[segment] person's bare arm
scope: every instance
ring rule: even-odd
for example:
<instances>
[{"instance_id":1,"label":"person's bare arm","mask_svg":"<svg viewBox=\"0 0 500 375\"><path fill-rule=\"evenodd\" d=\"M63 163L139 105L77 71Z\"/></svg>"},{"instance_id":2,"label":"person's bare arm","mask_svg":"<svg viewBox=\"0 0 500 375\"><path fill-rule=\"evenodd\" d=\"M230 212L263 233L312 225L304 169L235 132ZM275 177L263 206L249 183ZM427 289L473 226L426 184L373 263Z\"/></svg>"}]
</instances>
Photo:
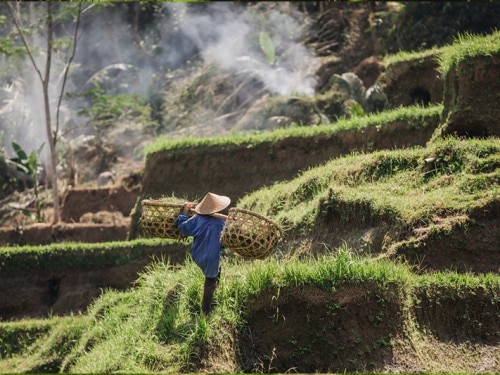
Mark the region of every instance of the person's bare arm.
<instances>
[{"instance_id":1,"label":"person's bare arm","mask_svg":"<svg viewBox=\"0 0 500 375\"><path fill-rule=\"evenodd\" d=\"M184 214L188 214L196 205L195 203L191 202L185 202L183 205L182 213Z\"/></svg>"}]
</instances>

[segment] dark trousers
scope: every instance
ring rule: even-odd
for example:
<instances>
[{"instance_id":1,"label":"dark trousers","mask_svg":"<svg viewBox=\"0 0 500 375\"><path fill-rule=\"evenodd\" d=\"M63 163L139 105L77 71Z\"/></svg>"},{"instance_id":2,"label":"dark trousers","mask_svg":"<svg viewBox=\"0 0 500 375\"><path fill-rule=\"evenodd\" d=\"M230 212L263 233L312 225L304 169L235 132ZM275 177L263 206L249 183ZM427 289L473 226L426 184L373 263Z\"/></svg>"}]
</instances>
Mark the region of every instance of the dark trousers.
<instances>
[{"instance_id":1,"label":"dark trousers","mask_svg":"<svg viewBox=\"0 0 500 375\"><path fill-rule=\"evenodd\" d=\"M205 277L204 289L202 303L202 312L206 314L207 315L211 313L212 308L212 304L214 293L217 287L220 277L220 271L216 278L211 278Z\"/></svg>"}]
</instances>

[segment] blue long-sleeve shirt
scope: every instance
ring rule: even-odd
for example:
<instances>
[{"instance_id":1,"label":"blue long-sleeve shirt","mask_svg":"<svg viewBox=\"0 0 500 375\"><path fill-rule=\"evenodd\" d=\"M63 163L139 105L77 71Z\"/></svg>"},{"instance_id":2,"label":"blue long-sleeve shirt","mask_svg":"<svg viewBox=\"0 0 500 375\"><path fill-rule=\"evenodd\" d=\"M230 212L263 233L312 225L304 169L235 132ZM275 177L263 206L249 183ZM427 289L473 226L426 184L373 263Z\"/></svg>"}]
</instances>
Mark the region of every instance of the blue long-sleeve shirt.
<instances>
[{"instance_id":1,"label":"blue long-sleeve shirt","mask_svg":"<svg viewBox=\"0 0 500 375\"><path fill-rule=\"evenodd\" d=\"M191 255L195 263L199 266L206 277L213 278L218 276L220 265L221 243L220 239L222 230L226 220L206 215L195 215L191 217L182 213L177 219L177 225L180 231L185 235L194 237L193 243L191 251Z\"/></svg>"}]
</instances>

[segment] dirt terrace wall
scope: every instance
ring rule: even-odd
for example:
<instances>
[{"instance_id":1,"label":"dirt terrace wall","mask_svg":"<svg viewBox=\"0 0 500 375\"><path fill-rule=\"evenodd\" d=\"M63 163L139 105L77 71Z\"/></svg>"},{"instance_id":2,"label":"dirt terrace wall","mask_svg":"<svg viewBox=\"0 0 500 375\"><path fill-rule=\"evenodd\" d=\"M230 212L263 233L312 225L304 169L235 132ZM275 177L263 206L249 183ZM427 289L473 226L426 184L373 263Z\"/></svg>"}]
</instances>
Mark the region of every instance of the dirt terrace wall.
<instances>
[{"instance_id":1,"label":"dirt terrace wall","mask_svg":"<svg viewBox=\"0 0 500 375\"><path fill-rule=\"evenodd\" d=\"M413 308L417 323L427 331L431 332L434 336L443 341L466 342L483 342L496 346L500 341L500 301L495 292L482 287L471 288L465 291L450 287L446 288L434 286L433 291L430 287L416 289L417 303Z\"/></svg>"},{"instance_id":2,"label":"dirt terrace wall","mask_svg":"<svg viewBox=\"0 0 500 375\"><path fill-rule=\"evenodd\" d=\"M313 253L322 253L324 249L324 243L328 243L331 248L336 248L345 245L356 250L361 254L368 254L381 253L390 249L391 256L403 259L407 264L415 266L415 270L426 271L443 271L452 269L458 272L485 273L500 273L500 267L500 222L499 218L500 208L500 201L485 205L468 214L469 222L466 227L456 226L451 230L422 236L419 240L411 240L417 227L410 229L403 226L388 215L381 215L374 213L369 204L357 204L334 202L331 198L320 201L320 215L315 223L315 233L309 236L316 244L312 249Z\"/></svg>"},{"instance_id":3,"label":"dirt terrace wall","mask_svg":"<svg viewBox=\"0 0 500 375\"><path fill-rule=\"evenodd\" d=\"M469 214L471 223L465 228L458 227L453 229L450 233L443 234L436 236L430 236L416 246L410 242L399 246L397 253L402 256L411 264L416 264L422 269L443 270L452 269L458 272L489 273L500 273L500 214L500 199L490 205L481 207L481 209Z\"/></svg>"},{"instance_id":4,"label":"dirt terrace wall","mask_svg":"<svg viewBox=\"0 0 500 375\"><path fill-rule=\"evenodd\" d=\"M446 89L444 97L444 109L443 113L444 125L442 131L443 135L451 134L461 136L477 137L488 136L500 136L500 108L499 104L500 88L500 55L483 57L467 57L459 61L459 63L451 68L446 77Z\"/></svg>"},{"instance_id":5,"label":"dirt terrace wall","mask_svg":"<svg viewBox=\"0 0 500 375\"><path fill-rule=\"evenodd\" d=\"M432 351L430 359L446 366L436 366L447 371L473 373L479 372L498 373L497 349L499 336L499 306L498 289L493 286L456 287L425 283L408 289L403 285L364 282L360 284L347 284L339 283L327 289L310 284L272 288L262 291L247 302L246 317L247 323L243 330L223 332L224 345L205 347L193 356L191 372L206 373L289 373L400 373L435 372L436 364L428 364L429 357L422 355L428 350Z\"/></svg>"},{"instance_id":6,"label":"dirt terrace wall","mask_svg":"<svg viewBox=\"0 0 500 375\"><path fill-rule=\"evenodd\" d=\"M394 108L401 106L407 106L415 104L421 104L425 105L441 103L443 101L444 81L438 71L438 67L437 54L420 58L413 60L397 62L386 66L382 84L388 99L389 107Z\"/></svg>"},{"instance_id":7,"label":"dirt terrace wall","mask_svg":"<svg viewBox=\"0 0 500 375\"><path fill-rule=\"evenodd\" d=\"M86 213L95 213L101 211L120 212L125 216L129 216L140 192L139 188L128 189L123 186L113 186L109 187L88 188L84 187L74 188L67 191L63 196L61 210L61 220L68 223L75 222L79 222L81 217Z\"/></svg>"},{"instance_id":8,"label":"dirt terrace wall","mask_svg":"<svg viewBox=\"0 0 500 375\"><path fill-rule=\"evenodd\" d=\"M356 151L362 151L408 147L416 145L425 145L435 129L439 120L438 118L426 118L433 126L417 127L404 122L395 122L379 127L372 127L357 131L345 131L326 136L318 136L306 138L292 137L272 143L264 143L250 147L241 147L229 146L224 149L213 147L188 148L163 153L159 152L152 155L147 159L143 183L142 195L157 196L173 193L193 199L201 197L208 191L223 193L236 200L249 193L265 185L295 177L300 171L324 162L330 159Z\"/></svg>"},{"instance_id":9,"label":"dirt terrace wall","mask_svg":"<svg viewBox=\"0 0 500 375\"><path fill-rule=\"evenodd\" d=\"M242 357L242 365L244 372L268 372L287 373L292 363L294 371L299 373L359 371L364 372L381 371L393 358L391 338L403 331L404 311L396 288L365 284L361 285L339 285L330 292L310 285L301 286L263 293L249 303L249 329L238 341Z\"/></svg>"},{"instance_id":10,"label":"dirt terrace wall","mask_svg":"<svg viewBox=\"0 0 500 375\"><path fill-rule=\"evenodd\" d=\"M4 320L39 317L46 317L50 314L59 315L82 312L106 289L112 289L123 290L132 287L138 276L153 259L168 258L171 265L183 264L189 250L189 245L182 243L175 244L150 246L140 245L132 249L124 248L96 248L85 251L75 251L74 255L64 253L39 255L35 261L32 256L24 255L2 258L3 262L0 268L0 320ZM68 261L67 256L80 257L79 259L74 258L74 264ZM81 261L86 257L87 262Z\"/></svg>"}]
</instances>

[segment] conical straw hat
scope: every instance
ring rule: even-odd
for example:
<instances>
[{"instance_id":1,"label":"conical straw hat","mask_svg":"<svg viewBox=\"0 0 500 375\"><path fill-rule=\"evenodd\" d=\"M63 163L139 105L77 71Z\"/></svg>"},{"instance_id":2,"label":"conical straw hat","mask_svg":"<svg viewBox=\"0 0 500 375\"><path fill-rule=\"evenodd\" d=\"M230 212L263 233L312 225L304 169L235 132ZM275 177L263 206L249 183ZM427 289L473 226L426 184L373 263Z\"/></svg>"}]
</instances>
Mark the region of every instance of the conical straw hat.
<instances>
[{"instance_id":1,"label":"conical straw hat","mask_svg":"<svg viewBox=\"0 0 500 375\"><path fill-rule=\"evenodd\" d=\"M204 215L209 215L221 211L227 207L228 207L232 200L228 197L208 192L199 204L194 209L196 213Z\"/></svg>"}]
</instances>

